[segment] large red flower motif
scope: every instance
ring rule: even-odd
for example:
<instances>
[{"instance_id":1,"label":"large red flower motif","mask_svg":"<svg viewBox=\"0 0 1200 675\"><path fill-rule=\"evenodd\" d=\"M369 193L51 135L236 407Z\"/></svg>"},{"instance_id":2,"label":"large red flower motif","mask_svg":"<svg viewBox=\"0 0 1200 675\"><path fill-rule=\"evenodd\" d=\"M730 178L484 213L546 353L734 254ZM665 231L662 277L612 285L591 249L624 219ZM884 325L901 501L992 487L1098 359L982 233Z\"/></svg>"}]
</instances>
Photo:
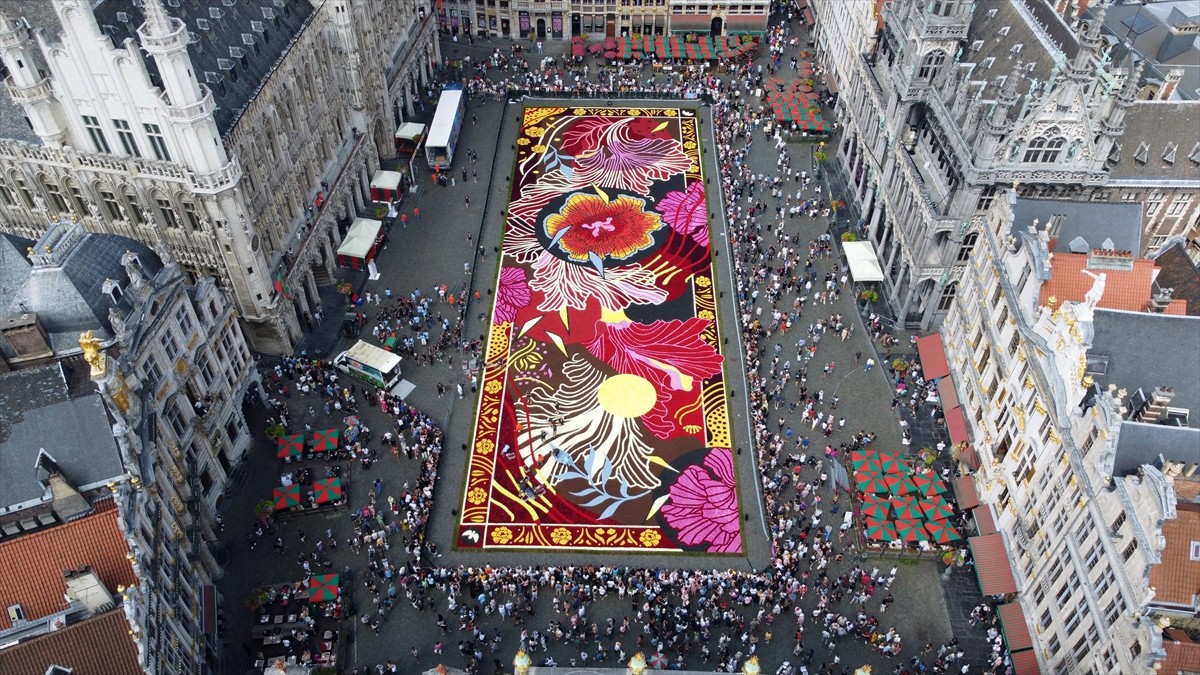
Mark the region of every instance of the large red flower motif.
<instances>
[{"instance_id":1,"label":"large red flower motif","mask_svg":"<svg viewBox=\"0 0 1200 675\"><path fill-rule=\"evenodd\" d=\"M570 196L560 211L545 218L545 231L571 259L580 262L609 259L622 260L654 244L652 233L665 225L657 213L644 211L645 200L623 195L612 201L598 195L577 193Z\"/></svg>"},{"instance_id":2,"label":"large red flower motif","mask_svg":"<svg viewBox=\"0 0 1200 675\"><path fill-rule=\"evenodd\" d=\"M684 469L669 490L670 500L660 511L667 523L677 530L680 543L691 546L706 545L709 553L738 553L742 551L738 513L738 506L732 454L728 448L713 448L700 465L691 465Z\"/></svg>"},{"instance_id":3,"label":"large red flower motif","mask_svg":"<svg viewBox=\"0 0 1200 675\"><path fill-rule=\"evenodd\" d=\"M649 325L635 322L598 323L596 337L585 345L588 351L619 373L640 375L653 383L659 395L653 408L641 420L657 438L670 438L680 435L680 427L693 422L699 424L702 418L698 408L689 414L680 414L677 422L675 414L699 397L699 381L720 373L723 358L713 346L703 341L700 336L710 321L692 317L685 321L657 321Z\"/></svg>"}]
</instances>

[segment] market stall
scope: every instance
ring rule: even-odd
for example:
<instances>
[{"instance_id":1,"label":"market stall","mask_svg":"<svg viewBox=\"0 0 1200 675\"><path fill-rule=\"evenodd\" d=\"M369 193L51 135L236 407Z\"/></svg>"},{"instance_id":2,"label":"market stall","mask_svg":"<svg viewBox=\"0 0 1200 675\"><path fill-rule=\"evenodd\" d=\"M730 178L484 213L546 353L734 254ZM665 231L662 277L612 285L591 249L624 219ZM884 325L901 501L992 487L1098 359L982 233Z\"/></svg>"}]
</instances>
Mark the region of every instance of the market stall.
<instances>
[{"instance_id":1,"label":"market stall","mask_svg":"<svg viewBox=\"0 0 1200 675\"><path fill-rule=\"evenodd\" d=\"M371 199L376 202L388 202L401 200L400 186L401 180L401 173L393 171L379 170L374 175L370 184Z\"/></svg>"},{"instance_id":2,"label":"market stall","mask_svg":"<svg viewBox=\"0 0 1200 675\"><path fill-rule=\"evenodd\" d=\"M368 265L375 257L382 242L383 234L381 221L372 219L356 218L344 238L336 253L339 266L355 269L366 269Z\"/></svg>"}]
</instances>

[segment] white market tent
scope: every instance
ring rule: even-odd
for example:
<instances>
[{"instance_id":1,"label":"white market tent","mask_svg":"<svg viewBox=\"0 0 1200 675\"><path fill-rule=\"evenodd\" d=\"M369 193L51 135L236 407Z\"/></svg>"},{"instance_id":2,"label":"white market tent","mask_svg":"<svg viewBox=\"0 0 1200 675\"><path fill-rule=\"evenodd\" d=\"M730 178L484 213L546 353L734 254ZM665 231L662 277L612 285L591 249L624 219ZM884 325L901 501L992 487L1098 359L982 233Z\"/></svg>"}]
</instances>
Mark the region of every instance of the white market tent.
<instances>
[{"instance_id":1,"label":"white market tent","mask_svg":"<svg viewBox=\"0 0 1200 675\"><path fill-rule=\"evenodd\" d=\"M885 278L874 250L873 244L868 241L855 241L853 242L842 242L843 249L848 262L852 279L856 282L878 282Z\"/></svg>"},{"instance_id":2,"label":"white market tent","mask_svg":"<svg viewBox=\"0 0 1200 675\"><path fill-rule=\"evenodd\" d=\"M395 191L398 189L401 179L401 173L393 171L380 170L375 173L370 184L371 188L375 189Z\"/></svg>"},{"instance_id":3,"label":"white market tent","mask_svg":"<svg viewBox=\"0 0 1200 675\"><path fill-rule=\"evenodd\" d=\"M382 225L381 221L372 219L356 218L347 233L337 251L337 255L362 259L369 255L379 235Z\"/></svg>"},{"instance_id":4,"label":"white market tent","mask_svg":"<svg viewBox=\"0 0 1200 675\"><path fill-rule=\"evenodd\" d=\"M425 125L419 123L407 122L398 127L395 133L395 139L415 143L424 135Z\"/></svg>"}]
</instances>

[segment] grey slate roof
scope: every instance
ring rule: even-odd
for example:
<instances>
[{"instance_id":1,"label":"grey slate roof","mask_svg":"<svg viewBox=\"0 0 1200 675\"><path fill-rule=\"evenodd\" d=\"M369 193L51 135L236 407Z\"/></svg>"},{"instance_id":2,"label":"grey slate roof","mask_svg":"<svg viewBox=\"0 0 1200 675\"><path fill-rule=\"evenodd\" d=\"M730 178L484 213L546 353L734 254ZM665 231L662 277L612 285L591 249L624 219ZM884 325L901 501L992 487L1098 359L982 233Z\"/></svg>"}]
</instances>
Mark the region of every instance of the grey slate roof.
<instances>
[{"instance_id":1,"label":"grey slate roof","mask_svg":"<svg viewBox=\"0 0 1200 675\"><path fill-rule=\"evenodd\" d=\"M276 66L315 9L310 0L161 0L167 13L184 21L192 37L189 51L198 79L212 90L217 108L213 115L222 136L230 130L238 114L246 107L261 84ZM137 39L136 29L145 21L140 3L133 0L99 0L93 3L97 23L117 47L128 38ZM50 43L57 41L62 29L52 10L50 0L3 0L0 8L11 16L24 16L34 28L43 27ZM0 130L6 137L37 141L23 119L23 113L0 87L0 119L7 118ZM153 60L147 56L146 61L152 80L157 82L158 75Z\"/></svg>"},{"instance_id":2,"label":"grey slate roof","mask_svg":"<svg viewBox=\"0 0 1200 675\"><path fill-rule=\"evenodd\" d=\"M53 456L66 479L76 487L102 482L125 473L116 443L112 435L108 417L99 394L92 393L72 398L61 365L56 365L20 370L0 376L0 509L43 497L44 489L37 479L36 461L41 448Z\"/></svg>"},{"instance_id":3,"label":"grey slate roof","mask_svg":"<svg viewBox=\"0 0 1200 675\"><path fill-rule=\"evenodd\" d=\"M1145 464L1158 466L1160 453L1165 460L1193 464L1200 460L1200 429L1172 427L1163 425L1132 422L1122 423L1114 459L1113 476L1124 476L1136 472L1139 467Z\"/></svg>"},{"instance_id":4,"label":"grey slate roof","mask_svg":"<svg viewBox=\"0 0 1200 675\"><path fill-rule=\"evenodd\" d=\"M1200 428L1200 317L1096 309L1093 322L1094 336L1088 358L1107 356L1106 372L1095 379L1103 389L1111 383L1132 393L1140 387L1148 395L1158 386L1174 388L1175 394L1170 406L1189 409L1189 427Z\"/></svg>"},{"instance_id":5,"label":"grey slate roof","mask_svg":"<svg viewBox=\"0 0 1200 675\"><path fill-rule=\"evenodd\" d=\"M1111 180L1118 183L1122 180L1144 180L1162 179L1191 181L1200 186L1200 101L1140 101L1131 105L1124 118L1125 132L1119 140L1120 148L1119 159L1110 165ZM1175 148L1174 162L1167 161L1164 157L1172 144ZM1138 153L1144 142L1146 146L1144 152Z\"/></svg>"},{"instance_id":6,"label":"grey slate roof","mask_svg":"<svg viewBox=\"0 0 1200 675\"><path fill-rule=\"evenodd\" d=\"M120 258L127 250L135 253L149 276L153 276L162 266L156 254L140 242L117 235L88 233L74 245L60 265L49 267L33 267L25 256L25 250L17 248L12 239L0 237L0 293L0 317L29 311L35 312L51 339L52 347L56 353L77 349L79 332L95 330L107 337L112 335L112 327L107 313L113 301L101 290L105 280L112 278L125 289L130 281ZM127 309L124 301L119 309L124 313ZM52 225L47 237L56 231ZM13 249L24 261L17 260Z\"/></svg>"},{"instance_id":7,"label":"grey slate roof","mask_svg":"<svg viewBox=\"0 0 1200 675\"><path fill-rule=\"evenodd\" d=\"M1180 29L1200 18L1200 3L1195 0L1157 0L1144 6L1137 2L1128 2L1107 6L1104 23L1117 41L1131 40L1134 49L1154 65L1156 79L1173 69L1181 69L1183 73L1176 91L1183 98L1194 100L1200 98L1200 49L1200 35Z\"/></svg>"},{"instance_id":8,"label":"grey slate roof","mask_svg":"<svg viewBox=\"0 0 1200 675\"><path fill-rule=\"evenodd\" d=\"M1055 59L1011 0L980 0L976 5L962 57L963 62L976 64L969 80L987 82L982 93L982 100L995 100L1002 89L997 77L1010 78L1018 62L1025 82L1017 84L1015 88L1020 97L1013 109L1020 110L1029 90L1028 77L1036 78L1040 86L1044 86L1054 65ZM1070 60L1078 49L1077 38L1071 30L1044 2L1034 1L1024 3L1043 27L1054 49L1063 53ZM983 41L978 51L972 48L977 41ZM1012 51L1020 44L1019 52ZM994 9L994 16L987 16ZM970 91L976 92L974 84ZM1040 88L1035 96L1042 94ZM993 62L987 64L989 56Z\"/></svg>"},{"instance_id":9,"label":"grey slate roof","mask_svg":"<svg viewBox=\"0 0 1200 675\"><path fill-rule=\"evenodd\" d=\"M1137 203L1088 202L1018 198L1014 206L1013 234L1025 232L1034 219L1038 219L1041 230L1047 228L1056 216L1062 216L1055 231L1050 232L1052 237L1058 237L1053 252L1070 252L1070 243L1078 238L1085 240L1091 249L1105 248L1104 242L1111 239L1113 249L1140 252L1142 229L1142 206Z\"/></svg>"}]
</instances>

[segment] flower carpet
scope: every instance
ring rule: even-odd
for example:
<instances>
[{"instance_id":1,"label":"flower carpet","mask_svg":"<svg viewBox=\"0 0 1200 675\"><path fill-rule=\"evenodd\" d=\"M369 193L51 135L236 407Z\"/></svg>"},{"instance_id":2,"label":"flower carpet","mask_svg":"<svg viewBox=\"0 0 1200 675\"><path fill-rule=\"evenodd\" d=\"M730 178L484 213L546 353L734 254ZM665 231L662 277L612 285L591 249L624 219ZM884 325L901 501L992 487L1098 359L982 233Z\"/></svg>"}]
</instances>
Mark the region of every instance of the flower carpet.
<instances>
[{"instance_id":1,"label":"flower carpet","mask_svg":"<svg viewBox=\"0 0 1200 675\"><path fill-rule=\"evenodd\" d=\"M738 554L744 550L717 314L698 118L687 108L528 107L523 110L475 421L455 546L461 549L635 550Z\"/></svg>"}]
</instances>

